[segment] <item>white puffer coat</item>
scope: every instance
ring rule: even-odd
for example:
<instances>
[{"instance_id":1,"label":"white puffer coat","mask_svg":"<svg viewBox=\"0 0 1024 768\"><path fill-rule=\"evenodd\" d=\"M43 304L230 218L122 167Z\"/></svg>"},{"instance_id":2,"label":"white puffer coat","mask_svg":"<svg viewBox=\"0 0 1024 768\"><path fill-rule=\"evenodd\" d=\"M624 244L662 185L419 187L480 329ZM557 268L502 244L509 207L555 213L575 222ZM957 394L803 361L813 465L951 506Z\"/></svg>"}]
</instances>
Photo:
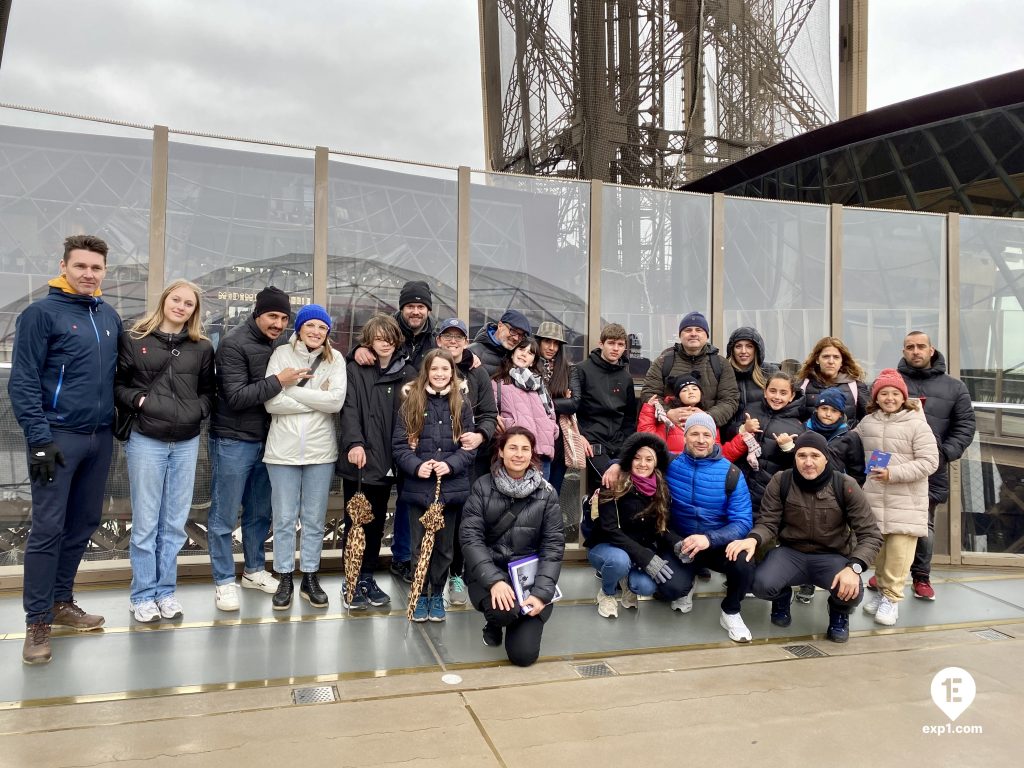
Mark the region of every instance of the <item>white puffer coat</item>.
<instances>
[{"instance_id":1,"label":"white puffer coat","mask_svg":"<svg viewBox=\"0 0 1024 768\"><path fill-rule=\"evenodd\" d=\"M341 410L345 400L347 382L345 358L334 349L332 362L322 362L316 370L313 378L301 387L295 385L288 387L264 404L272 418L264 454L264 463L300 466L335 462L338 455L338 446L335 415ZM311 368L323 351L322 347L310 353L294 334L288 344L276 347L267 366L267 376L274 375L287 368Z\"/></svg>"},{"instance_id":2,"label":"white puffer coat","mask_svg":"<svg viewBox=\"0 0 1024 768\"><path fill-rule=\"evenodd\" d=\"M917 404L917 410L900 410L893 414L876 411L865 416L855 429L862 441L866 464L873 450L881 450L892 454L888 466L890 481L882 482L868 474L863 489L868 498L882 534L903 534L919 537L927 536L928 508L928 478L938 467L938 448L934 434L926 421L918 400L912 398L909 402Z\"/></svg>"}]
</instances>

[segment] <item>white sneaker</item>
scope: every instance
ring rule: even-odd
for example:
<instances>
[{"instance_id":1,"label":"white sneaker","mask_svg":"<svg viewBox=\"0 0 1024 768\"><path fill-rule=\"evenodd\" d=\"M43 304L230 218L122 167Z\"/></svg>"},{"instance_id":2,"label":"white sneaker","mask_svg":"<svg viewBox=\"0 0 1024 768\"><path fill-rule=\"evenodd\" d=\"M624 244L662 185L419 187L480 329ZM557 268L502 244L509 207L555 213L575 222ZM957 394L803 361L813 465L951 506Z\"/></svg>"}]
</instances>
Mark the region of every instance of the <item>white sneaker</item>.
<instances>
[{"instance_id":1,"label":"white sneaker","mask_svg":"<svg viewBox=\"0 0 1024 768\"><path fill-rule=\"evenodd\" d=\"M670 606L672 610L677 610L684 614L691 612L693 607L693 594L695 587L692 587L690 591L685 595L671 602Z\"/></svg>"},{"instance_id":2,"label":"white sneaker","mask_svg":"<svg viewBox=\"0 0 1024 768\"><path fill-rule=\"evenodd\" d=\"M263 570L253 573L243 573L241 581L242 588L257 589L269 594L274 594L277 590L279 583L267 570Z\"/></svg>"},{"instance_id":3,"label":"white sneaker","mask_svg":"<svg viewBox=\"0 0 1024 768\"><path fill-rule=\"evenodd\" d=\"M884 597L881 592L875 592L863 603L862 607L864 611L870 615L875 615L879 608L880 604Z\"/></svg>"},{"instance_id":4,"label":"white sneaker","mask_svg":"<svg viewBox=\"0 0 1024 768\"><path fill-rule=\"evenodd\" d=\"M896 624L898 619L898 604L891 601L887 598L883 596L878 604L874 620L876 623L888 626L892 626Z\"/></svg>"},{"instance_id":5,"label":"white sneaker","mask_svg":"<svg viewBox=\"0 0 1024 768\"><path fill-rule=\"evenodd\" d=\"M175 619L183 616L183 609L180 603L173 594L160 598L156 601L156 605L159 610L161 617L165 619Z\"/></svg>"},{"instance_id":6,"label":"white sneaker","mask_svg":"<svg viewBox=\"0 0 1024 768\"><path fill-rule=\"evenodd\" d=\"M240 607L239 594L237 585L233 582L223 585L215 586L215 604L218 609L224 611L237 611Z\"/></svg>"},{"instance_id":7,"label":"white sneaker","mask_svg":"<svg viewBox=\"0 0 1024 768\"><path fill-rule=\"evenodd\" d=\"M728 633L731 640L740 643L746 643L752 641L752 636L739 613L733 614L726 614L724 611L721 613L720 624Z\"/></svg>"},{"instance_id":8,"label":"white sneaker","mask_svg":"<svg viewBox=\"0 0 1024 768\"><path fill-rule=\"evenodd\" d=\"M152 623L160 620L161 614L155 601L151 600L144 600L146 601L131 605L130 610L136 621L143 623Z\"/></svg>"},{"instance_id":9,"label":"white sneaker","mask_svg":"<svg viewBox=\"0 0 1024 768\"><path fill-rule=\"evenodd\" d=\"M603 592L603 589L599 589L596 600L597 600L598 612L600 616L607 618L617 618L618 612L618 604L614 595L608 595Z\"/></svg>"},{"instance_id":10,"label":"white sneaker","mask_svg":"<svg viewBox=\"0 0 1024 768\"><path fill-rule=\"evenodd\" d=\"M620 602L624 609L635 609L638 605L638 596L628 587L628 577L624 577L618 582L621 590Z\"/></svg>"}]
</instances>

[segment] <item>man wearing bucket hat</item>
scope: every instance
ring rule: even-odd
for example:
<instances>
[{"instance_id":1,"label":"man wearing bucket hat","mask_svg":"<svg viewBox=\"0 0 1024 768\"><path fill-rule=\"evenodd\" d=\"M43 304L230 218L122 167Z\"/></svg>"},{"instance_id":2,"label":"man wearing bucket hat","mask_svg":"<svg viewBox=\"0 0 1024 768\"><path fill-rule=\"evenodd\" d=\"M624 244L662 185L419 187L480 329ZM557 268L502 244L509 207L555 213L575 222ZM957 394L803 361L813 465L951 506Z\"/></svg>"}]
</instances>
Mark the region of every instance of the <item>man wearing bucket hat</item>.
<instances>
[{"instance_id":1,"label":"man wearing bucket hat","mask_svg":"<svg viewBox=\"0 0 1024 768\"><path fill-rule=\"evenodd\" d=\"M566 338L562 327L558 322L546 321L541 323L534 335L538 342L539 352L537 363L545 386L551 397L557 419L570 418L578 411L580 395L580 382L577 367L569 363L566 354ZM556 441L549 480L556 492L560 492L566 471L564 440L560 439Z\"/></svg>"}]
</instances>

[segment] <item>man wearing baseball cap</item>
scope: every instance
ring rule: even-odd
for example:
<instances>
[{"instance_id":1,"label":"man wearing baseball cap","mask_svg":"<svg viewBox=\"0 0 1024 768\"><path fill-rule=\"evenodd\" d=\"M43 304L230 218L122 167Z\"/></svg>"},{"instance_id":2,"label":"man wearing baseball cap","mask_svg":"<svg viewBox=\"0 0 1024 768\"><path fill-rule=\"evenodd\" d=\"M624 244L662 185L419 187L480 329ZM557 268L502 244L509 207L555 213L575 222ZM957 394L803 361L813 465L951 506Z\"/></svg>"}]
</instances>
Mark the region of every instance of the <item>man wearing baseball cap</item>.
<instances>
[{"instance_id":1,"label":"man wearing baseball cap","mask_svg":"<svg viewBox=\"0 0 1024 768\"><path fill-rule=\"evenodd\" d=\"M742 600L751 587L754 577L754 564L741 557L731 561L727 556L727 546L734 540L746 538L752 527L752 511L749 491L741 472L721 454L720 447L715 444L716 423L710 415L700 412L689 416L685 424L685 451L670 463L666 477L671 497L670 528L684 539L676 545L676 555L682 560L688 595L672 602L672 608L687 614L692 608L692 590L697 568L705 567L726 574L726 595L721 604L720 623L734 642L751 642L751 635L740 614Z\"/></svg>"},{"instance_id":2,"label":"man wearing baseball cap","mask_svg":"<svg viewBox=\"0 0 1024 768\"><path fill-rule=\"evenodd\" d=\"M523 313L513 308L504 312L497 323L489 323L479 331L469 348L479 359L489 376L493 376L500 368L503 360L517 347L522 340L532 334L532 326Z\"/></svg>"},{"instance_id":3,"label":"man wearing baseball cap","mask_svg":"<svg viewBox=\"0 0 1024 768\"><path fill-rule=\"evenodd\" d=\"M270 482L263 456L270 420L264 404L283 390L310 376L308 368L286 368L276 375L266 376L267 366L276 341L287 328L291 312L289 295L272 285L258 292L252 316L222 339L216 353L217 397L210 428L211 502L208 519L208 544L214 580L216 608L225 611L237 611L240 606L232 548L232 534L237 526L238 508L242 507L241 521L244 567L241 586L274 594L279 583L265 568L265 542L270 532L272 519Z\"/></svg>"}]
</instances>

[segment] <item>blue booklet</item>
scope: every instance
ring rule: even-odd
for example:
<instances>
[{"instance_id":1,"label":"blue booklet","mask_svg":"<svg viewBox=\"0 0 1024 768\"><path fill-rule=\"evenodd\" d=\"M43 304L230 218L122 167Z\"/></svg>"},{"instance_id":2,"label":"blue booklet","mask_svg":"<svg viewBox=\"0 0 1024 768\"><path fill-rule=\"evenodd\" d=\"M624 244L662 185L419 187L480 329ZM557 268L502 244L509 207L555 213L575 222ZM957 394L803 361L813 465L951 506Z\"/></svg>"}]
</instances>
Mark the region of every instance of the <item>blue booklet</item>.
<instances>
[{"instance_id":1,"label":"blue booklet","mask_svg":"<svg viewBox=\"0 0 1024 768\"><path fill-rule=\"evenodd\" d=\"M872 470L876 468L883 469L887 467L892 455L891 453L878 450L873 450L866 465L866 474L870 474Z\"/></svg>"},{"instance_id":2,"label":"blue booklet","mask_svg":"<svg viewBox=\"0 0 1024 768\"><path fill-rule=\"evenodd\" d=\"M537 574L539 559L537 554L509 562L508 569L512 583L512 587L518 601L521 606L529 596ZM562 597L562 593L556 583L554 595L551 602L559 601Z\"/></svg>"}]
</instances>

